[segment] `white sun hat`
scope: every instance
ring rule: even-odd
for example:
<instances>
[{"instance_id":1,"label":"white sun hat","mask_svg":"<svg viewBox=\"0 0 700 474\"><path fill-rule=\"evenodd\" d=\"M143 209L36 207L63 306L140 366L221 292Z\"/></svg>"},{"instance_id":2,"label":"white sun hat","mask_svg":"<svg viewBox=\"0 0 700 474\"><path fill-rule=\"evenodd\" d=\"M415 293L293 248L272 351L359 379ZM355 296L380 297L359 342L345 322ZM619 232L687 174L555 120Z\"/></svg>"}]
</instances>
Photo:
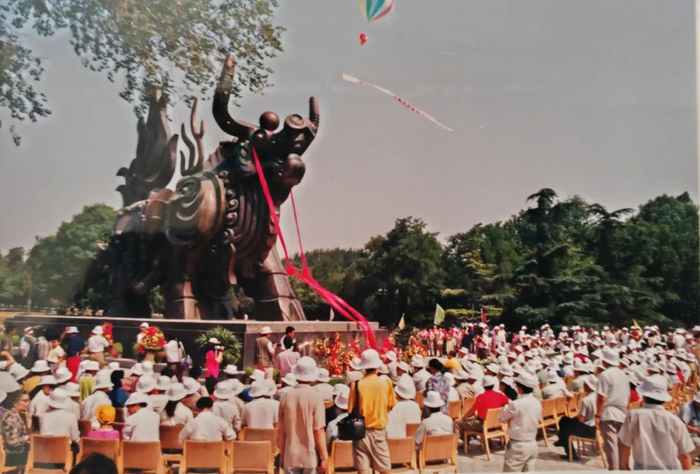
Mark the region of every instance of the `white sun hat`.
<instances>
[{"instance_id":1,"label":"white sun hat","mask_svg":"<svg viewBox=\"0 0 700 474\"><path fill-rule=\"evenodd\" d=\"M361 359L359 358L353 358L349 365L349 367L357 371L361 371L362 369L360 363L361 365Z\"/></svg>"},{"instance_id":2,"label":"white sun hat","mask_svg":"<svg viewBox=\"0 0 700 474\"><path fill-rule=\"evenodd\" d=\"M264 380L256 380L251 384L251 388L248 395L252 398L256 398L268 395L268 388Z\"/></svg>"},{"instance_id":3,"label":"white sun hat","mask_svg":"<svg viewBox=\"0 0 700 474\"><path fill-rule=\"evenodd\" d=\"M267 396L273 396L275 395L277 391L277 387L275 382L271 379L265 379L263 382L264 384L267 389Z\"/></svg>"},{"instance_id":4,"label":"white sun hat","mask_svg":"<svg viewBox=\"0 0 700 474\"><path fill-rule=\"evenodd\" d=\"M483 370L482 370L481 366L477 365L475 365L469 370L468 375L469 379L473 379L474 380L479 381L483 380L484 376Z\"/></svg>"},{"instance_id":5,"label":"white sun hat","mask_svg":"<svg viewBox=\"0 0 700 474\"><path fill-rule=\"evenodd\" d=\"M539 382L537 377L533 374L523 371L515 378L515 382L519 383L524 386L534 389L539 386Z\"/></svg>"},{"instance_id":6,"label":"white sun hat","mask_svg":"<svg viewBox=\"0 0 700 474\"><path fill-rule=\"evenodd\" d=\"M165 394L169 401L179 401L187 397L188 395L187 391L183 383L172 383L168 388Z\"/></svg>"},{"instance_id":7,"label":"white sun hat","mask_svg":"<svg viewBox=\"0 0 700 474\"><path fill-rule=\"evenodd\" d=\"M378 369L382 364L381 359L377 351L373 349L368 349L362 352L361 361L361 365L363 369Z\"/></svg>"},{"instance_id":8,"label":"white sun hat","mask_svg":"<svg viewBox=\"0 0 700 474\"><path fill-rule=\"evenodd\" d=\"M411 400L415 399L416 395L416 390L414 382L409 374L402 374L394 390L396 394L402 398L407 400Z\"/></svg>"},{"instance_id":9,"label":"white sun hat","mask_svg":"<svg viewBox=\"0 0 700 474\"><path fill-rule=\"evenodd\" d=\"M263 335L271 334L273 332L271 328L268 326L266 326L261 329L260 334Z\"/></svg>"},{"instance_id":10,"label":"white sun hat","mask_svg":"<svg viewBox=\"0 0 700 474\"><path fill-rule=\"evenodd\" d=\"M449 372L448 372L444 374L445 380L446 378L450 386L455 386L456 382L455 378L453 374Z\"/></svg>"},{"instance_id":11,"label":"white sun hat","mask_svg":"<svg viewBox=\"0 0 700 474\"><path fill-rule=\"evenodd\" d=\"M500 370L499 366L498 365L494 363L491 363L486 366L486 370L490 372L495 375L498 375Z\"/></svg>"},{"instance_id":12,"label":"white sun hat","mask_svg":"<svg viewBox=\"0 0 700 474\"><path fill-rule=\"evenodd\" d=\"M95 381L94 390L103 389L109 389L113 388L113 384L111 381L110 374L102 373L104 374L98 374Z\"/></svg>"},{"instance_id":13,"label":"white sun hat","mask_svg":"<svg viewBox=\"0 0 700 474\"><path fill-rule=\"evenodd\" d=\"M165 391L170 387L171 383L171 381L169 377L165 376L160 376L157 380L156 385L156 389L160 391Z\"/></svg>"},{"instance_id":14,"label":"white sun hat","mask_svg":"<svg viewBox=\"0 0 700 474\"><path fill-rule=\"evenodd\" d=\"M136 376L140 376L144 375L144 372L141 363L135 363L131 368L131 374Z\"/></svg>"},{"instance_id":15,"label":"white sun hat","mask_svg":"<svg viewBox=\"0 0 700 474\"><path fill-rule=\"evenodd\" d=\"M662 402L667 402L672 400L672 396L668 393L668 384L666 378L660 375L654 375L647 378L637 389L638 393L643 397L650 398Z\"/></svg>"},{"instance_id":16,"label":"white sun hat","mask_svg":"<svg viewBox=\"0 0 700 474\"><path fill-rule=\"evenodd\" d=\"M109 370L114 371L121 370L121 368L118 362L115 361L108 363L107 367Z\"/></svg>"},{"instance_id":17,"label":"white sun hat","mask_svg":"<svg viewBox=\"0 0 700 474\"><path fill-rule=\"evenodd\" d=\"M223 372L228 375L235 375L243 373L242 371L238 371L236 365L229 364L224 368Z\"/></svg>"},{"instance_id":18,"label":"white sun hat","mask_svg":"<svg viewBox=\"0 0 700 474\"><path fill-rule=\"evenodd\" d=\"M470 378L469 377L468 373L464 370L460 370L456 372L454 376L456 380L467 380Z\"/></svg>"},{"instance_id":19,"label":"white sun hat","mask_svg":"<svg viewBox=\"0 0 700 474\"><path fill-rule=\"evenodd\" d=\"M214 394L217 400L228 400L234 396L232 387L227 381L223 381L225 382L220 382L216 385L215 389Z\"/></svg>"},{"instance_id":20,"label":"white sun hat","mask_svg":"<svg viewBox=\"0 0 700 474\"><path fill-rule=\"evenodd\" d=\"M144 393L147 394L155 390L157 382L155 378L150 375L144 375L138 380L136 387L136 392Z\"/></svg>"},{"instance_id":21,"label":"white sun hat","mask_svg":"<svg viewBox=\"0 0 700 474\"><path fill-rule=\"evenodd\" d=\"M0 371L0 390L6 393L11 393L20 390L21 388L17 381L8 372L4 371Z\"/></svg>"},{"instance_id":22,"label":"white sun hat","mask_svg":"<svg viewBox=\"0 0 700 474\"><path fill-rule=\"evenodd\" d=\"M144 322L138 327L143 328L149 328L149 323L145 322Z\"/></svg>"},{"instance_id":23,"label":"white sun hat","mask_svg":"<svg viewBox=\"0 0 700 474\"><path fill-rule=\"evenodd\" d=\"M385 355L386 359L392 362L397 360L397 356L395 352L393 351L388 351Z\"/></svg>"},{"instance_id":24,"label":"white sun hat","mask_svg":"<svg viewBox=\"0 0 700 474\"><path fill-rule=\"evenodd\" d=\"M292 373L291 372L287 374L281 379L286 385L293 387L297 385L297 383L296 379ZM344 386L346 386L342 384L337 384L334 388L335 390L335 387Z\"/></svg>"},{"instance_id":25,"label":"white sun hat","mask_svg":"<svg viewBox=\"0 0 700 474\"><path fill-rule=\"evenodd\" d=\"M324 368L320 368L318 371L317 382L322 383L326 383L330 381L329 371L328 370Z\"/></svg>"},{"instance_id":26,"label":"white sun hat","mask_svg":"<svg viewBox=\"0 0 700 474\"><path fill-rule=\"evenodd\" d=\"M616 367L620 365L620 360L619 353L615 350L609 347L604 347L602 354L602 360L612 366Z\"/></svg>"},{"instance_id":27,"label":"white sun hat","mask_svg":"<svg viewBox=\"0 0 700 474\"><path fill-rule=\"evenodd\" d=\"M377 371L378 375L379 374L387 375L390 374L390 371L387 365L386 364L382 364Z\"/></svg>"},{"instance_id":28,"label":"white sun hat","mask_svg":"<svg viewBox=\"0 0 700 474\"><path fill-rule=\"evenodd\" d=\"M265 374L262 370L256 369L255 368L252 374L251 373L250 379L254 381L261 380L265 379Z\"/></svg>"},{"instance_id":29,"label":"white sun hat","mask_svg":"<svg viewBox=\"0 0 700 474\"><path fill-rule=\"evenodd\" d=\"M507 376L502 379L501 380L500 382L510 387L514 390L516 390L516 386L517 387L513 378L509 376Z\"/></svg>"},{"instance_id":30,"label":"white sun hat","mask_svg":"<svg viewBox=\"0 0 700 474\"><path fill-rule=\"evenodd\" d=\"M208 341L209 344L216 344L214 345L220 344L219 340L216 338L210 338Z\"/></svg>"},{"instance_id":31,"label":"white sun hat","mask_svg":"<svg viewBox=\"0 0 700 474\"><path fill-rule=\"evenodd\" d=\"M426 396L424 400L424 405L433 408L438 408L443 406L444 402L442 398L438 392L434 391L429 391Z\"/></svg>"},{"instance_id":32,"label":"white sun hat","mask_svg":"<svg viewBox=\"0 0 700 474\"><path fill-rule=\"evenodd\" d=\"M153 374L154 372L154 366L152 362L150 361L145 361L141 363L142 367L143 375Z\"/></svg>"},{"instance_id":33,"label":"white sun hat","mask_svg":"<svg viewBox=\"0 0 700 474\"><path fill-rule=\"evenodd\" d=\"M75 334L79 333L79 332L76 326L71 326L66 330L67 334Z\"/></svg>"},{"instance_id":34,"label":"white sun hat","mask_svg":"<svg viewBox=\"0 0 700 474\"><path fill-rule=\"evenodd\" d=\"M512 367L509 365L505 365L500 368L499 373L501 375L505 377L512 377L514 374Z\"/></svg>"},{"instance_id":35,"label":"white sun hat","mask_svg":"<svg viewBox=\"0 0 700 474\"><path fill-rule=\"evenodd\" d=\"M150 397L146 393L138 392L133 392L129 397L125 403L125 406L128 406L140 404L150 404Z\"/></svg>"},{"instance_id":36,"label":"white sun hat","mask_svg":"<svg viewBox=\"0 0 700 474\"><path fill-rule=\"evenodd\" d=\"M69 382L65 385L64 390L69 394L67 395L71 398L80 398L79 384L71 382Z\"/></svg>"},{"instance_id":37,"label":"white sun hat","mask_svg":"<svg viewBox=\"0 0 700 474\"><path fill-rule=\"evenodd\" d=\"M302 382L312 382L316 380L318 376L318 369L314 360L311 357L305 356L300 358L296 365L292 368L292 373L295 377L297 381Z\"/></svg>"},{"instance_id":38,"label":"white sun hat","mask_svg":"<svg viewBox=\"0 0 700 474\"><path fill-rule=\"evenodd\" d=\"M58 385L59 384L60 385L65 383L69 381L72 377L72 373L65 367L61 367L57 369L56 370L54 374Z\"/></svg>"},{"instance_id":39,"label":"white sun hat","mask_svg":"<svg viewBox=\"0 0 700 474\"><path fill-rule=\"evenodd\" d=\"M93 329L92 333L96 335L103 335L104 333L102 326L97 326Z\"/></svg>"},{"instance_id":40,"label":"white sun hat","mask_svg":"<svg viewBox=\"0 0 700 474\"><path fill-rule=\"evenodd\" d=\"M397 366L397 370L400 369L407 373L411 372L411 369L407 362L402 361L400 362L399 362Z\"/></svg>"},{"instance_id":41,"label":"white sun hat","mask_svg":"<svg viewBox=\"0 0 700 474\"><path fill-rule=\"evenodd\" d=\"M344 410L348 410L349 393L345 394L346 393L341 393L336 395L334 401L336 406L341 409Z\"/></svg>"},{"instance_id":42,"label":"white sun hat","mask_svg":"<svg viewBox=\"0 0 700 474\"><path fill-rule=\"evenodd\" d=\"M420 368L418 369L425 368L426 365L423 357L419 355L417 355L413 357L411 364L414 368Z\"/></svg>"},{"instance_id":43,"label":"white sun hat","mask_svg":"<svg viewBox=\"0 0 700 474\"><path fill-rule=\"evenodd\" d=\"M100 370L99 363L96 361L88 361L87 365L86 363L85 371L90 371L99 372Z\"/></svg>"},{"instance_id":44,"label":"white sun hat","mask_svg":"<svg viewBox=\"0 0 700 474\"><path fill-rule=\"evenodd\" d=\"M485 376L483 380L482 385L484 388L497 386L496 385L498 384L498 379L495 377L487 375L488 376Z\"/></svg>"},{"instance_id":45,"label":"white sun hat","mask_svg":"<svg viewBox=\"0 0 700 474\"><path fill-rule=\"evenodd\" d=\"M37 386L49 385L53 386L57 385L56 378L52 375L46 375L41 377L39 382Z\"/></svg>"},{"instance_id":46,"label":"white sun hat","mask_svg":"<svg viewBox=\"0 0 700 474\"><path fill-rule=\"evenodd\" d=\"M232 394L235 396L239 395L241 393L245 390L245 386L238 380L236 379L232 379L227 381L232 390Z\"/></svg>"},{"instance_id":47,"label":"white sun hat","mask_svg":"<svg viewBox=\"0 0 700 474\"><path fill-rule=\"evenodd\" d=\"M183 377L183 381L182 383L188 395L192 395L200 390L201 385L198 381L193 378L189 377Z\"/></svg>"},{"instance_id":48,"label":"white sun hat","mask_svg":"<svg viewBox=\"0 0 700 474\"><path fill-rule=\"evenodd\" d=\"M16 363L8 368L8 373L18 381L30 374L30 371L20 364Z\"/></svg>"},{"instance_id":49,"label":"white sun hat","mask_svg":"<svg viewBox=\"0 0 700 474\"><path fill-rule=\"evenodd\" d=\"M39 360L35 361L31 370L31 372L38 373L42 373L49 372L50 368L47 361L45 360Z\"/></svg>"},{"instance_id":50,"label":"white sun hat","mask_svg":"<svg viewBox=\"0 0 700 474\"><path fill-rule=\"evenodd\" d=\"M557 373L555 371L551 370L547 372L547 379L548 383L552 384L557 383L561 380Z\"/></svg>"},{"instance_id":51,"label":"white sun hat","mask_svg":"<svg viewBox=\"0 0 700 474\"><path fill-rule=\"evenodd\" d=\"M333 393L332 393L334 397L339 394L343 393L347 396L350 392L350 387L344 384L336 384L333 389Z\"/></svg>"},{"instance_id":52,"label":"white sun hat","mask_svg":"<svg viewBox=\"0 0 700 474\"><path fill-rule=\"evenodd\" d=\"M69 400L69 396L67 392L61 388L55 388L49 396L48 404L51 408L58 409L64 409L67 407Z\"/></svg>"}]
</instances>

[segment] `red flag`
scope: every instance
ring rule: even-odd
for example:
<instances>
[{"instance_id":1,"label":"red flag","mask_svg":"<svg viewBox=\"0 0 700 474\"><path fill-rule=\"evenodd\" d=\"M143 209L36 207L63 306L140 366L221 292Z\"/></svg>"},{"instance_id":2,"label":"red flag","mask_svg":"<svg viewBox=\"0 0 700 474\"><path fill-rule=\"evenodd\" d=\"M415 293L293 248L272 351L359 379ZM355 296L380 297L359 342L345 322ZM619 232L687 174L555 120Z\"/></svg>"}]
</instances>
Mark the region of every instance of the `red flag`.
<instances>
[{"instance_id":1,"label":"red flag","mask_svg":"<svg viewBox=\"0 0 700 474\"><path fill-rule=\"evenodd\" d=\"M484 309L485 308L481 307L481 315L482 323L485 324L487 323Z\"/></svg>"}]
</instances>

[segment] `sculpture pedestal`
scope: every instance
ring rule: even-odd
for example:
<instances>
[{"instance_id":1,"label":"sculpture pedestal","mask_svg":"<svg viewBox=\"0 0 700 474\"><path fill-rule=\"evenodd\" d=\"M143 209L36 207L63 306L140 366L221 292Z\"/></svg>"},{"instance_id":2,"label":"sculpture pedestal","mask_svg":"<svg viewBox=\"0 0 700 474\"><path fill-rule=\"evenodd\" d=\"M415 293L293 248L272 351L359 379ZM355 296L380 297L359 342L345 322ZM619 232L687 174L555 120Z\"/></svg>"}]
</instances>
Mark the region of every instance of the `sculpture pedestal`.
<instances>
[{"instance_id":1,"label":"sculpture pedestal","mask_svg":"<svg viewBox=\"0 0 700 474\"><path fill-rule=\"evenodd\" d=\"M249 320L213 321L158 319L148 319L148 324L159 327L167 340L176 337L183 343L187 354L191 356L194 363L201 366L205 358L205 350L200 349L195 341L199 335L218 326L228 329L236 335L243 345L242 358L237 364L239 368L252 367L254 359L255 341L261 329L266 326L272 329L271 341L276 344L281 341L288 326L293 326L296 330L296 339L300 342L310 342L304 354L313 356L316 339L329 337L338 332L341 340L346 343L357 338L364 344L364 334L356 323L341 321L259 321ZM106 322L112 323L114 342L122 343L124 350L123 357L137 359L136 355L131 353L143 320L128 318L77 316L64 316L34 314L13 316L9 321L17 325L20 334L25 326L41 326L60 335L67 326L76 326L81 336L87 340L94 327ZM381 346L383 337L387 336L387 329L378 329L378 323L371 323L376 335L377 343Z\"/></svg>"}]
</instances>

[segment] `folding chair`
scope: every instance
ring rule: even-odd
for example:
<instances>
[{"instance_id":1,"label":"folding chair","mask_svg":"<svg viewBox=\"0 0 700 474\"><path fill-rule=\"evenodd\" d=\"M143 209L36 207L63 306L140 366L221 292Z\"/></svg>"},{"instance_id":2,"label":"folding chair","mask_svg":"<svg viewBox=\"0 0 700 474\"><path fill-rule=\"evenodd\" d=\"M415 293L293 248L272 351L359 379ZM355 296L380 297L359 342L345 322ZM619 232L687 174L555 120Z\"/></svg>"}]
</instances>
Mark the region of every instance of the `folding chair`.
<instances>
[{"instance_id":1,"label":"folding chair","mask_svg":"<svg viewBox=\"0 0 700 474\"><path fill-rule=\"evenodd\" d=\"M548 443L546 429L551 426L553 426L558 430L558 420L556 416L556 399L542 400L542 417L538 426L538 429L541 429L546 447L548 447Z\"/></svg>"},{"instance_id":2,"label":"folding chair","mask_svg":"<svg viewBox=\"0 0 700 474\"><path fill-rule=\"evenodd\" d=\"M101 439L81 438L80 443L80 450L78 454L76 462L80 462L84 458L93 453L100 453L118 463L119 459L119 455L120 443L118 439Z\"/></svg>"},{"instance_id":3,"label":"folding chair","mask_svg":"<svg viewBox=\"0 0 700 474\"><path fill-rule=\"evenodd\" d=\"M453 420L461 417L461 410L462 402L460 401L450 401L448 406L449 414L449 415Z\"/></svg>"},{"instance_id":4,"label":"folding chair","mask_svg":"<svg viewBox=\"0 0 700 474\"><path fill-rule=\"evenodd\" d=\"M214 442L186 440L183 446L183 452L182 461L180 465L180 473L185 474L193 469L210 469L222 474L226 473L226 467L225 448L224 443L220 441Z\"/></svg>"},{"instance_id":5,"label":"folding chair","mask_svg":"<svg viewBox=\"0 0 700 474\"><path fill-rule=\"evenodd\" d=\"M420 455L419 468L419 473L438 471L453 470L457 474L457 434L448 434L450 435L428 436L425 437Z\"/></svg>"},{"instance_id":6,"label":"folding chair","mask_svg":"<svg viewBox=\"0 0 700 474\"><path fill-rule=\"evenodd\" d=\"M62 465L65 467L57 469L67 473L72 469L73 455L70 446L70 437L64 437L42 436L35 434L31 436L30 449L27 461L26 474L50 471L56 472L57 468L46 468L36 466L49 464L56 465Z\"/></svg>"},{"instance_id":7,"label":"folding chair","mask_svg":"<svg viewBox=\"0 0 700 474\"><path fill-rule=\"evenodd\" d=\"M409 437L415 437L418 427L419 429L420 423L407 423L406 426L406 436Z\"/></svg>"},{"instance_id":8,"label":"folding chair","mask_svg":"<svg viewBox=\"0 0 700 474\"><path fill-rule=\"evenodd\" d=\"M555 414L557 421L557 427L559 419L563 418L563 417L567 416L567 409L568 401L566 397L555 398Z\"/></svg>"},{"instance_id":9,"label":"folding chair","mask_svg":"<svg viewBox=\"0 0 700 474\"><path fill-rule=\"evenodd\" d=\"M389 472L395 473L410 472L414 472L416 469L415 437L408 437L407 438L395 439L387 439L390 455L390 460L392 468Z\"/></svg>"},{"instance_id":10,"label":"folding chair","mask_svg":"<svg viewBox=\"0 0 700 474\"><path fill-rule=\"evenodd\" d=\"M81 419L78 420L78 425L80 436L81 438L85 438L89 436L88 435L92 430L92 424L91 420Z\"/></svg>"},{"instance_id":11,"label":"folding chair","mask_svg":"<svg viewBox=\"0 0 700 474\"><path fill-rule=\"evenodd\" d=\"M165 466L169 466L169 463L181 463L183 446L179 443L179 436L185 425L176 425L172 426L164 425L159 425L159 437L161 444L161 449L163 453L162 458Z\"/></svg>"},{"instance_id":12,"label":"folding chair","mask_svg":"<svg viewBox=\"0 0 700 474\"><path fill-rule=\"evenodd\" d=\"M464 430L463 435L465 454L469 454L468 436L476 436L480 438L482 446L487 456L487 460L490 460L490 451L489 440L495 438L500 438L504 447L507 442L507 436L504 424L500 422L500 416L504 408L488 409L483 424L482 432Z\"/></svg>"},{"instance_id":13,"label":"folding chair","mask_svg":"<svg viewBox=\"0 0 700 474\"><path fill-rule=\"evenodd\" d=\"M579 399L578 394L573 394L575 395L567 400L566 409L566 416L573 418L577 418L579 411Z\"/></svg>"},{"instance_id":14,"label":"folding chair","mask_svg":"<svg viewBox=\"0 0 700 474\"><path fill-rule=\"evenodd\" d=\"M603 462L604 469L607 469L607 465L605 456L603 448L602 438L599 431L596 431L596 435L595 438L588 438L570 435L569 440L569 462L573 462L573 442L576 441L579 455L582 453L581 447L582 443L588 443L597 445L599 451L601 455Z\"/></svg>"},{"instance_id":15,"label":"folding chair","mask_svg":"<svg viewBox=\"0 0 700 474\"><path fill-rule=\"evenodd\" d=\"M121 464L122 462L121 473L132 471L153 471L159 474L163 472L163 466L160 442L146 442L130 441L124 440L121 444Z\"/></svg>"},{"instance_id":16,"label":"folding chair","mask_svg":"<svg viewBox=\"0 0 700 474\"><path fill-rule=\"evenodd\" d=\"M240 433L240 441L269 441L271 445L273 456L276 456L279 452L277 443L278 435L278 431L276 428L270 429L257 429L246 427Z\"/></svg>"},{"instance_id":17,"label":"folding chair","mask_svg":"<svg viewBox=\"0 0 700 474\"><path fill-rule=\"evenodd\" d=\"M353 448L353 443L348 441L341 441L335 440L332 445L328 465L328 474L333 474L337 472L347 472L354 473L358 471L354 468Z\"/></svg>"},{"instance_id":18,"label":"folding chair","mask_svg":"<svg viewBox=\"0 0 700 474\"><path fill-rule=\"evenodd\" d=\"M247 473L254 472L269 474L274 474L274 457L272 453L272 446L270 441L234 441L232 452L232 473L241 472Z\"/></svg>"},{"instance_id":19,"label":"folding chair","mask_svg":"<svg viewBox=\"0 0 700 474\"><path fill-rule=\"evenodd\" d=\"M462 415L460 416L464 417L467 412L472 408L476 401L476 397L471 397L473 398L467 398L463 399L462 404Z\"/></svg>"}]
</instances>

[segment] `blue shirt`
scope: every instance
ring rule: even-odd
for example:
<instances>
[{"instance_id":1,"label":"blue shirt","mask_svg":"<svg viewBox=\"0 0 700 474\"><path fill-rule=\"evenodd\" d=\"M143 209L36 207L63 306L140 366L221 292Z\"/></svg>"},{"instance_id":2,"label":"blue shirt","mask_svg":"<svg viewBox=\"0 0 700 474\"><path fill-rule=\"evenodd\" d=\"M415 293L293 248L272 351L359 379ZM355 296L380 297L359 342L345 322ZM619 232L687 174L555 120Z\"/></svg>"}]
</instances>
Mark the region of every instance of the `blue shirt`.
<instances>
[{"instance_id":1,"label":"blue shirt","mask_svg":"<svg viewBox=\"0 0 700 474\"><path fill-rule=\"evenodd\" d=\"M111 401L113 407L118 408L124 408L125 403L129 396L129 394L120 388L107 392L107 394Z\"/></svg>"},{"instance_id":2,"label":"blue shirt","mask_svg":"<svg viewBox=\"0 0 700 474\"><path fill-rule=\"evenodd\" d=\"M253 399L249 394L251 388L246 388L248 389L244 389L239 396L244 402L249 403L253 401Z\"/></svg>"},{"instance_id":3,"label":"blue shirt","mask_svg":"<svg viewBox=\"0 0 700 474\"><path fill-rule=\"evenodd\" d=\"M73 357L79 355L85 348L85 342L79 335L69 336L66 346L67 357Z\"/></svg>"}]
</instances>

